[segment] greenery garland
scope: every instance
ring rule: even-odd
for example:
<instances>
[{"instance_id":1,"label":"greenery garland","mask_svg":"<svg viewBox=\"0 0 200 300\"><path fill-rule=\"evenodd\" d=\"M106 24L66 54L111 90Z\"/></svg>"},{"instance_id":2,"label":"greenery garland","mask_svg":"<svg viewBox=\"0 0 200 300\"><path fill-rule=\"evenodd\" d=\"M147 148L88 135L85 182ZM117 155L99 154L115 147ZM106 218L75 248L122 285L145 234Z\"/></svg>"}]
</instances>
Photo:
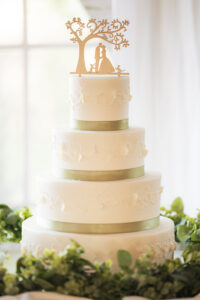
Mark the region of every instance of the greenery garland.
<instances>
[{"instance_id":1,"label":"greenery garland","mask_svg":"<svg viewBox=\"0 0 200 300\"><path fill-rule=\"evenodd\" d=\"M184 207L182 199L178 197L178 198L175 199L171 205L170 209L166 209L165 207L161 207L161 215L162 215L169 218L173 220L175 225L175 237L177 242L183 244L183 246L189 246L187 245L192 243L199 242L200 242L200 213L199 211L196 218L194 218L190 217L184 213Z\"/></svg>"},{"instance_id":2,"label":"greenery garland","mask_svg":"<svg viewBox=\"0 0 200 300\"><path fill-rule=\"evenodd\" d=\"M138 259L133 267L131 255L127 251L119 250L117 254L120 271L116 273L111 272L111 261L93 263L83 258L84 249L73 240L71 244L64 252L58 255L53 251L46 250L40 258L35 257L30 254L25 254L18 260L16 274L9 274L3 266L0 267L0 295L11 295L29 291L52 291L99 300L117 300L129 295L136 295L158 300L159 299L188 297L192 297L200 293L200 214L195 218L191 218L184 213L183 204L181 199L177 198L172 204L170 209L161 208L161 214L170 218L175 222L175 233L177 242L181 242L185 249L181 258L169 259L160 265L150 260L150 255L146 255ZM32 214L27 208L16 211L11 211L6 205L0 205L0 226L4 229L0 233L0 241L19 241L21 237L21 222ZM17 217L13 217L9 214L17 215Z\"/></svg>"},{"instance_id":3,"label":"greenery garland","mask_svg":"<svg viewBox=\"0 0 200 300\"><path fill-rule=\"evenodd\" d=\"M21 238L21 232L22 222L26 219L33 215L31 213L29 209L30 208L25 207L18 210L13 210L8 206L4 204L0 204L0 243L3 242L20 242Z\"/></svg>"}]
</instances>

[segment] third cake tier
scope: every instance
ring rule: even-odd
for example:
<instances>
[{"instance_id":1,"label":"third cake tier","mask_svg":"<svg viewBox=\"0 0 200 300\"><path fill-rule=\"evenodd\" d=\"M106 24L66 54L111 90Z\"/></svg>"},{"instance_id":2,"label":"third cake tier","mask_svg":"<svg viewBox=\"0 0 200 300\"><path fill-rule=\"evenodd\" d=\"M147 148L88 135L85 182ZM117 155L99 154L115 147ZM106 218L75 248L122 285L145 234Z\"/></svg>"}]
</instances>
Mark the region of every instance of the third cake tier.
<instances>
[{"instance_id":1,"label":"third cake tier","mask_svg":"<svg viewBox=\"0 0 200 300\"><path fill-rule=\"evenodd\" d=\"M52 220L62 222L85 223L125 223L151 219L159 216L160 212L160 196L162 189L160 186L160 173L149 173L144 176L139 178L115 181L94 182L59 179L49 176L45 176L38 178L39 195L37 208L37 215L42 223L48 220Z\"/></svg>"}]
</instances>

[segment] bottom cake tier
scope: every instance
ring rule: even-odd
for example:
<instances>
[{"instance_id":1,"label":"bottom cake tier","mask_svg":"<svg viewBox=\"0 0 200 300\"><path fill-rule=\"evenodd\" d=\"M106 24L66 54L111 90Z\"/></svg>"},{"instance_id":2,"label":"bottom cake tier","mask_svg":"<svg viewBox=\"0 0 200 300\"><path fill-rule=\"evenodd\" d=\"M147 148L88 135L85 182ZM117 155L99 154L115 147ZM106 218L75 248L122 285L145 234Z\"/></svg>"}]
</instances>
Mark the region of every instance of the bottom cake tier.
<instances>
[{"instance_id":1,"label":"bottom cake tier","mask_svg":"<svg viewBox=\"0 0 200 300\"><path fill-rule=\"evenodd\" d=\"M111 259L113 263L113 267L116 268L117 264L117 251L121 249L129 251L132 255L133 261L142 255L149 252L152 254L152 259L157 262L161 262L168 258L172 258L175 247L174 234L174 224L170 219L162 217L160 219L160 225L155 229L131 233L115 234L79 234L58 232L45 229L37 225L35 217L32 217L23 222L22 229L22 237L21 246L23 251L27 252L31 252L35 255L41 255L44 249L54 249L58 252L63 251L68 244L73 240L79 243L85 250L84 257L92 261L104 261L108 259Z\"/></svg>"}]
</instances>

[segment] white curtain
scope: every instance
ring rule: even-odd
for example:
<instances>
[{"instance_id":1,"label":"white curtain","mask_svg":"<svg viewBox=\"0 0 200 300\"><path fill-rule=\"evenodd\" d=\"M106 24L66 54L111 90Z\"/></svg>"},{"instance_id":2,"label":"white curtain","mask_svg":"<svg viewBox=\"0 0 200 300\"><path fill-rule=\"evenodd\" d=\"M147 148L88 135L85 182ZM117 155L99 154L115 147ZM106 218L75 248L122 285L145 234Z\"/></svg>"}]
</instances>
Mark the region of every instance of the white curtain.
<instances>
[{"instance_id":1,"label":"white curtain","mask_svg":"<svg viewBox=\"0 0 200 300\"><path fill-rule=\"evenodd\" d=\"M146 169L160 171L162 175L162 183L164 190L162 197L162 204L168 205L175 197L179 196L183 198L186 210L190 214L196 214L196 208L200 208L200 0L112 0L112 7L113 17L125 18L129 19L131 23L128 34L132 46L120 52L116 59L131 72L132 76L131 82L133 99L130 110L130 117L132 125L138 125L146 127L146 144L149 151L146 161Z\"/></svg>"}]
</instances>

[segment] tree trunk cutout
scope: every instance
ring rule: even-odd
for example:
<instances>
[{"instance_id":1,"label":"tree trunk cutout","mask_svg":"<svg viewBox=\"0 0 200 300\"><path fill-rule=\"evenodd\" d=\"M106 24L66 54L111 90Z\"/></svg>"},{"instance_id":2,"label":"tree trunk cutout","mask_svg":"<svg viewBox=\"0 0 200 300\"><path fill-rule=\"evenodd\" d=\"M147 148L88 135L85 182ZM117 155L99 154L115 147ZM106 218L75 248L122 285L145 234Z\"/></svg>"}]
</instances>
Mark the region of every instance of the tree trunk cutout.
<instances>
[{"instance_id":1,"label":"tree trunk cutout","mask_svg":"<svg viewBox=\"0 0 200 300\"><path fill-rule=\"evenodd\" d=\"M81 74L87 73L86 67L85 64L84 52L85 48L85 43L79 43L79 55L78 62L76 70L76 73Z\"/></svg>"}]
</instances>

